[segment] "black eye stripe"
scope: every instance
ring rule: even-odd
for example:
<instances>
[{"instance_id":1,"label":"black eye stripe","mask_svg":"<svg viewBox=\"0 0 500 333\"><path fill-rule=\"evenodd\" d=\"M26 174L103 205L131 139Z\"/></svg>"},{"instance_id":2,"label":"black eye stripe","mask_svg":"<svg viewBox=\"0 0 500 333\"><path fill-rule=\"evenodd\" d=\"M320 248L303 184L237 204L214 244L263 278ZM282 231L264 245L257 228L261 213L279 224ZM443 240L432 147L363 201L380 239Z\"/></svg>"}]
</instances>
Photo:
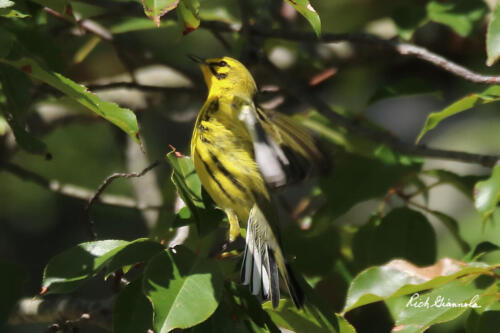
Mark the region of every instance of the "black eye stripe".
<instances>
[{"instance_id":1,"label":"black eye stripe","mask_svg":"<svg viewBox=\"0 0 500 333\"><path fill-rule=\"evenodd\" d=\"M215 77L219 80L223 79L227 77L227 74L225 73L218 73L213 66L209 66L210 70Z\"/></svg>"},{"instance_id":2,"label":"black eye stripe","mask_svg":"<svg viewBox=\"0 0 500 333\"><path fill-rule=\"evenodd\" d=\"M219 62L211 62L207 64L211 67L232 67L225 61L221 61Z\"/></svg>"}]
</instances>

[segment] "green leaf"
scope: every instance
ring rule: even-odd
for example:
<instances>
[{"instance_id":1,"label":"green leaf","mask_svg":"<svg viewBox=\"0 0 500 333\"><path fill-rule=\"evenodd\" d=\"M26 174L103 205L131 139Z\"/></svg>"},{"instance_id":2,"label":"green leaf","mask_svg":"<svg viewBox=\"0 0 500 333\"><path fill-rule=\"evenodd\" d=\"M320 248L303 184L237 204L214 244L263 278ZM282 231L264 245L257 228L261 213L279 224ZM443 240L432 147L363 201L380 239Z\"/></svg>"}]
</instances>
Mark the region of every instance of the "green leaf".
<instances>
[{"instance_id":1,"label":"green leaf","mask_svg":"<svg viewBox=\"0 0 500 333\"><path fill-rule=\"evenodd\" d=\"M120 34L135 31L154 29L158 27L150 20L146 18L142 17L130 17L126 18L123 18L117 22L113 23L108 29L114 34ZM160 28L172 26L176 25L176 22L172 20L165 21L161 21Z\"/></svg>"},{"instance_id":2,"label":"green leaf","mask_svg":"<svg viewBox=\"0 0 500 333\"><path fill-rule=\"evenodd\" d=\"M396 26L396 30L399 36L404 39L407 40L411 39L415 30L424 25L428 21L427 14L425 8L421 6L417 3L417 4L404 5L396 7L393 11L391 16Z\"/></svg>"},{"instance_id":3,"label":"green leaf","mask_svg":"<svg viewBox=\"0 0 500 333\"><path fill-rule=\"evenodd\" d=\"M433 0L427 4L427 14L430 20L435 22L444 24L450 27L463 37L469 36L473 32L475 24L479 23L488 11L488 8L486 4L483 0L460 0L443 2L441 1Z\"/></svg>"},{"instance_id":4,"label":"green leaf","mask_svg":"<svg viewBox=\"0 0 500 333\"><path fill-rule=\"evenodd\" d=\"M86 90L86 88L65 77L58 73L42 68L35 60L28 58L24 58L14 61L10 60L0 59L0 62L6 63L55 88L82 105L119 127L138 143L140 144L137 120L135 115L131 110L119 107L117 104L101 100L98 96Z\"/></svg>"},{"instance_id":5,"label":"green leaf","mask_svg":"<svg viewBox=\"0 0 500 333\"><path fill-rule=\"evenodd\" d=\"M106 264L106 276L115 271L123 267L132 265L138 263L146 262L152 257L159 252L164 250L164 248L160 243L152 241L148 239L144 238L140 238L131 242L124 246L117 252L112 256Z\"/></svg>"},{"instance_id":6,"label":"green leaf","mask_svg":"<svg viewBox=\"0 0 500 333\"><path fill-rule=\"evenodd\" d=\"M119 240L108 240L83 243L61 253L51 259L45 268L42 284L42 293L64 293L72 291L78 288L88 279L94 276L105 268L110 272L124 266L129 265L146 260L163 249L161 245L144 238L130 242Z\"/></svg>"},{"instance_id":7,"label":"green leaf","mask_svg":"<svg viewBox=\"0 0 500 333\"><path fill-rule=\"evenodd\" d=\"M78 288L87 279L94 275L105 263L114 254L128 242L121 240L104 240L79 244L79 245L63 252L52 258L45 267L42 285L42 293L63 293L72 291Z\"/></svg>"},{"instance_id":8,"label":"green leaf","mask_svg":"<svg viewBox=\"0 0 500 333\"><path fill-rule=\"evenodd\" d=\"M473 199L474 185L479 181L485 178L484 176L468 175L458 175L454 173L447 170L439 169L434 169L430 170L426 170L422 171L423 174L431 176L437 178L439 184L447 184L451 185L461 192L466 196L471 199Z\"/></svg>"},{"instance_id":9,"label":"green leaf","mask_svg":"<svg viewBox=\"0 0 500 333\"><path fill-rule=\"evenodd\" d=\"M179 226L191 223L190 219L192 218L196 224L198 231L201 235L205 235L216 228L221 220L223 215L221 210L209 208L208 209L204 199L209 197L203 192L201 182L195 170L192 159L172 150L166 157L173 170L171 178L176 188L179 195L191 213L190 215L184 208L179 211L174 225ZM185 221L180 221L184 219Z\"/></svg>"},{"instance_id":10,"label":"green leaf","mask_svg":"<svg viewBox=\"0 0 500 333\"><path fill-rule=\"evenodd\" d=\"M25 18L30 16L31 15L27 14L27 10L26 6L24 2L19 0L15 2L14 2L7 0L0 0L0 17L13 18Z\"/></svg>"},{"instance_id":11,"label":"green leaf","mask_svg":"<svg viewBox=\"0 0 500 333\"><path fill-rule=\"evenodd\" d=\"M10 127L11 128L17 143L21 148L30 153L45 156L46 159L50 159L52 156L48 153L46 144L42 141L32 135L23 127L16 121L12 115L5 114L5 118Z\"/></svg>"},{"instance_id":12,"label":"green leaf","mask_svg":"<svg viewBox=\"0 0 500 333\"><path fill-rule=\"evenodd\" d=\"M500 325L500 308L494 311L486 311L482 313L478 313L475 311L471 311L469 316L465 325L466 333L496 333Z\"/></svg>"},{"instance_id":13,"label":"green leaf","mask_svg":"<svg viewBox=\"0 0 500 333\"><path fill-rule=\"evenodd\" d=\"M481 93L470 94L455 102L441 111L432 113L428 116L423 128L416 141L419 142L426 133L436 127L443 120L451 116L469 109L480 105L500 101L500 86L491 86Z\"/></svg>"},{"instance_id":14,"label":"green leaf","mask_svg":"<svg viewBox=\"0 0 500 333\"><path fill-rule=\"evenodd\" d=\"M384 263L393 258L401 258L406 259L418 265L428 265L434 262L436 257L437 247L436 236L433 228L425 216L416 211L403 207L394 209L387 215L381 219L377 216L372 218L370 222L361 227L354 237L352 247L354 258L354 262L361 268L373 265L378 265Z\"/></svg>"},{"instance_id":15,"label":"green leaf","mask_svg":"<svg viewBox=\"0 0 500 333\"><path fill-rule=\"evenodd\" d=\"M486 62L487 66L491 66L497 61L500 56L500 3L497 3L493 12L488 26L486 38L487 58Z\"/></svg>"},{"instance_id":16,"label":"green leaf","mask_svg":"<svg viewBox=\"0 0 500 333\"><path fill-rule=\"evenodd\" d=\"M0 104L0 114L3 114L13 133L17 143L21 148L30 153L44 156L49 160L51 156L47 151L47 146L40 140L32 135L26 128L24 120L29 110L29 106L31 102L31 82L27 75L9 66L0 63L0 93L5 97L5 106Z\"/></svg>"},{"instance_id":17,"label":"green leaf","mask_svg":"<svg viewBox=\"0 0 500 333\"><path fill-rule=\"evenodd\" d=\"M159 28L160 24L160 18L167 13L175 9L179 5L179 0L142 0L144 11L147 17L149 17Z\"/></svg>"},{"instance_id":18,"label":"green leaf","mask_svg":"<svg viewBox=\"0 0 500 333\"><path fill-rule=\"evenodd\" d=\"M420 295L419 293L413 294L403 310L397 315L397 319L395 324L398 329L406 333L420 333L425 331L433 325L450 321L456 318L468 310L471 306L484 307L483 301L481 296L491 291L476 287L472 282L473 278L466 281L457 280L437 288L431 292ZM466 304L466 306L460 307L453 307L451 303L460 304Z\"/></svg>"},{"instance_id":19,"label":"green leaf","mask_svg":"<svg viewBox=\"0 0 500 333\"><path fill-rule=\"evenodd\" d=\"M438 96L436 97L441 97L441 92L436 90L431 83L421 79L417 78L406 78L384 86L376 90L370 101L370 104L383 99L399 97L403 96L420 95L428 94Z\"/></svg>"},{"instance_id":20,"label":"green leaf","mask_svg":"<svg viewBox=\"0 0 500 333\"><path fill-rule=\"evenodd\" d=\"M490 252L500 250L500 246L497 245L488 241L484 241L476 245L475 248L470 251L463 259L463 261L474 261L478 259L484 255Z\"/></svg>"},{"instance_id":21,"label":"green leaf","mask_svg":"<svg viewBox=\"0 0 500 333\"><path fill-rule=\"evenodd\" d=\"M18 266L4 261L0 261L1 272L0 277L0 330L1 330L9 315L12 309L18 300L23 294L23 289L26 278L26 273Z\"/></svg>"},{"instance_id":22,"label":"green leaf","mask_svg":"<svg viewBox=\"0 0 500 333\"><path fill-rule=\"evenodd\" d=\"M153 313L151 305L149 301L142 292L142 279L137 279L132 282L122 290L120 292L114 306L112 319L113 321L113 332L128 333L146 332L152 328Z\"/></svg>"},{"instance_id":23,"label":"green leaf","mask_svg":"<svg viewBox=\"0 0 500 333\"><path fill-rule=\"evenodd\" d=\"M223 278L216 262L210 259L197 256L185 247L179 246L172 250L161 252L151 259L144 272L143 281L143 291L153 305L154 315L153 327L156 333L166 333L175 328L188 328L196 325L208 319L215 311L220 301L223 287Z\"/></svg>"},{"instance_id":24,"label":"green leaf","mask_svg":"<svg viewBox=\"0 0 500 333\"><path fill-rule=\"evenodd\" d=\"M342 317L337 314L331 315L332 319L330 320L325 320L322 313L317 310L312 304L306 303L304 310L298 310L290 300L281 300L279 306L275 309L272 308L272 304L270 302L266 302L263 306L272 319L278 326L297 333L306 333L310 332L325 333L356 333L355 329Z\"/></svg>"},{"instance_id":25,"label":"green leaf","mask_svg":"<svg viewBox=\"0 0 500 333\"><path fill-rule=\"evenodd\" d=\"M185 35L195 30L199 27L200 23L199 12L199 7L200 5L198 0L180 0L177 11L178 17L178 23L181 28L182 34Z\"/></svg>"},{"instance_id":26,"label":"green leaf","mask_svg":"<svg viewBox=\"0 0 500 333\"><path fill-rule=\"evenodd\" d=\"M481 181L477 183L474 189L475 207L481 215L483 221L489 218L493 213L496 208L498 203L500 200L500 164L494 167L491 175L487 180Z\"/></svg>"},{"instance_id":27,"label":"green leaf","mask_svg":"<svg viewBox=\"0 0 500 333\"><path fill-rule=\"evenodd\" d=\"M361 306L394 297L410 294L437 287L468 275L488 274L494 268L482 263L470 263L466 265L448 258L443 258L434 265L426 267L418 267L404 260L396 259L382 266L377 266L366 269L357 275L350 285L345 306L343 310L344 313Z\"/></svg>"},{"instance_id":28,"label":"green leaf","mask_svg":"<svg viewBox=\"0 0 500 333\"><path fill-rule=\"evenodd\" d=\"M321 35L321 21L319 16L315 9L312 6L308 0L285 0L293 7L308 20L312 27L318 37Z\"/></svg>"}]
</instances>

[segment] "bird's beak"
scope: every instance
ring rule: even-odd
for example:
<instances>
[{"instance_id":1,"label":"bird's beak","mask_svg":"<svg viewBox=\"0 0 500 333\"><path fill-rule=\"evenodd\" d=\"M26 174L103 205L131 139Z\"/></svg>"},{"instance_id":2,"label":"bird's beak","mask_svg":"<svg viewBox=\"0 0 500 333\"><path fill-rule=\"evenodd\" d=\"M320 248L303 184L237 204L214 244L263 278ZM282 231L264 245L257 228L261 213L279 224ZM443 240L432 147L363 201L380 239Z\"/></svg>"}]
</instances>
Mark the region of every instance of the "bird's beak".
<instances>
[{"instance_id":1,"label":"bird's beak","mask_svg":"<svg viewBox=\"0 0 500 333\"><path fill-rule=\"evenodd\" d=\"M205 59L201 58L197 56L193 55L191 55L191 54L187 56L193 61L200 64L205 64Z\"/></svg>"}]
</instances>

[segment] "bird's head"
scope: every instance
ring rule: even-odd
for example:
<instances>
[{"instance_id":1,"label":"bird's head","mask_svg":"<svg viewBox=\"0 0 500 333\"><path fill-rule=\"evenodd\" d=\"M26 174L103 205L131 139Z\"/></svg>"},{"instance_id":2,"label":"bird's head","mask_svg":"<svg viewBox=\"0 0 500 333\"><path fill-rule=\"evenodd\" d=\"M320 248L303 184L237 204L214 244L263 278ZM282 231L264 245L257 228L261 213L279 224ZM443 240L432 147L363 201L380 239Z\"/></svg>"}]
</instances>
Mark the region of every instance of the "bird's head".
<instances>
[{"instance_id":1,"label":"bird's head","mask_svg":"<svg viewBox=\"0 0 500 333\"><path fill-rule=\"evenodd\" d=\"M209 90L209 94L217 94L230 92L233 94L240 94L253 96L257 90L255 82L252 76L245 66L237 60L229 57L214 58L208 59L202 59L194 56L190 56L192 60L200 63L204 78Z\"/></svg>"}]
</instances>

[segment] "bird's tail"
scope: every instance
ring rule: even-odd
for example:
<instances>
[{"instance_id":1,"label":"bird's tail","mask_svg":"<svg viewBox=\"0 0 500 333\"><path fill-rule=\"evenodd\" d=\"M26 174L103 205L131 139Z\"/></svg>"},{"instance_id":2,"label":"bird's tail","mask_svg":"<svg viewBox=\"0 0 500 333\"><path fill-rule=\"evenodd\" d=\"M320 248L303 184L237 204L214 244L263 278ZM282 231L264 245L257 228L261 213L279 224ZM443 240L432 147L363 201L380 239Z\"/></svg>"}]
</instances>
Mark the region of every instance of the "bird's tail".
<instances>
[{"instance_id":1,"label":"bird's tail","mask_svg":"<svg viewBox=\"0 0 500 333\"><path fill-rule=\"evenodd\" d=\"M251 293L255 295L259 295L266 300L271 299L273 307L276 308L279 304L280 298L279 277L280 275L295 305L298 309L302 308L304 301L304 294L285 259L277 238L267 219L256 203L251 210L249 216L246 234L246 244L241 272L241 280L244 285L249 285Z\"/></svg>"}]
</instances>

